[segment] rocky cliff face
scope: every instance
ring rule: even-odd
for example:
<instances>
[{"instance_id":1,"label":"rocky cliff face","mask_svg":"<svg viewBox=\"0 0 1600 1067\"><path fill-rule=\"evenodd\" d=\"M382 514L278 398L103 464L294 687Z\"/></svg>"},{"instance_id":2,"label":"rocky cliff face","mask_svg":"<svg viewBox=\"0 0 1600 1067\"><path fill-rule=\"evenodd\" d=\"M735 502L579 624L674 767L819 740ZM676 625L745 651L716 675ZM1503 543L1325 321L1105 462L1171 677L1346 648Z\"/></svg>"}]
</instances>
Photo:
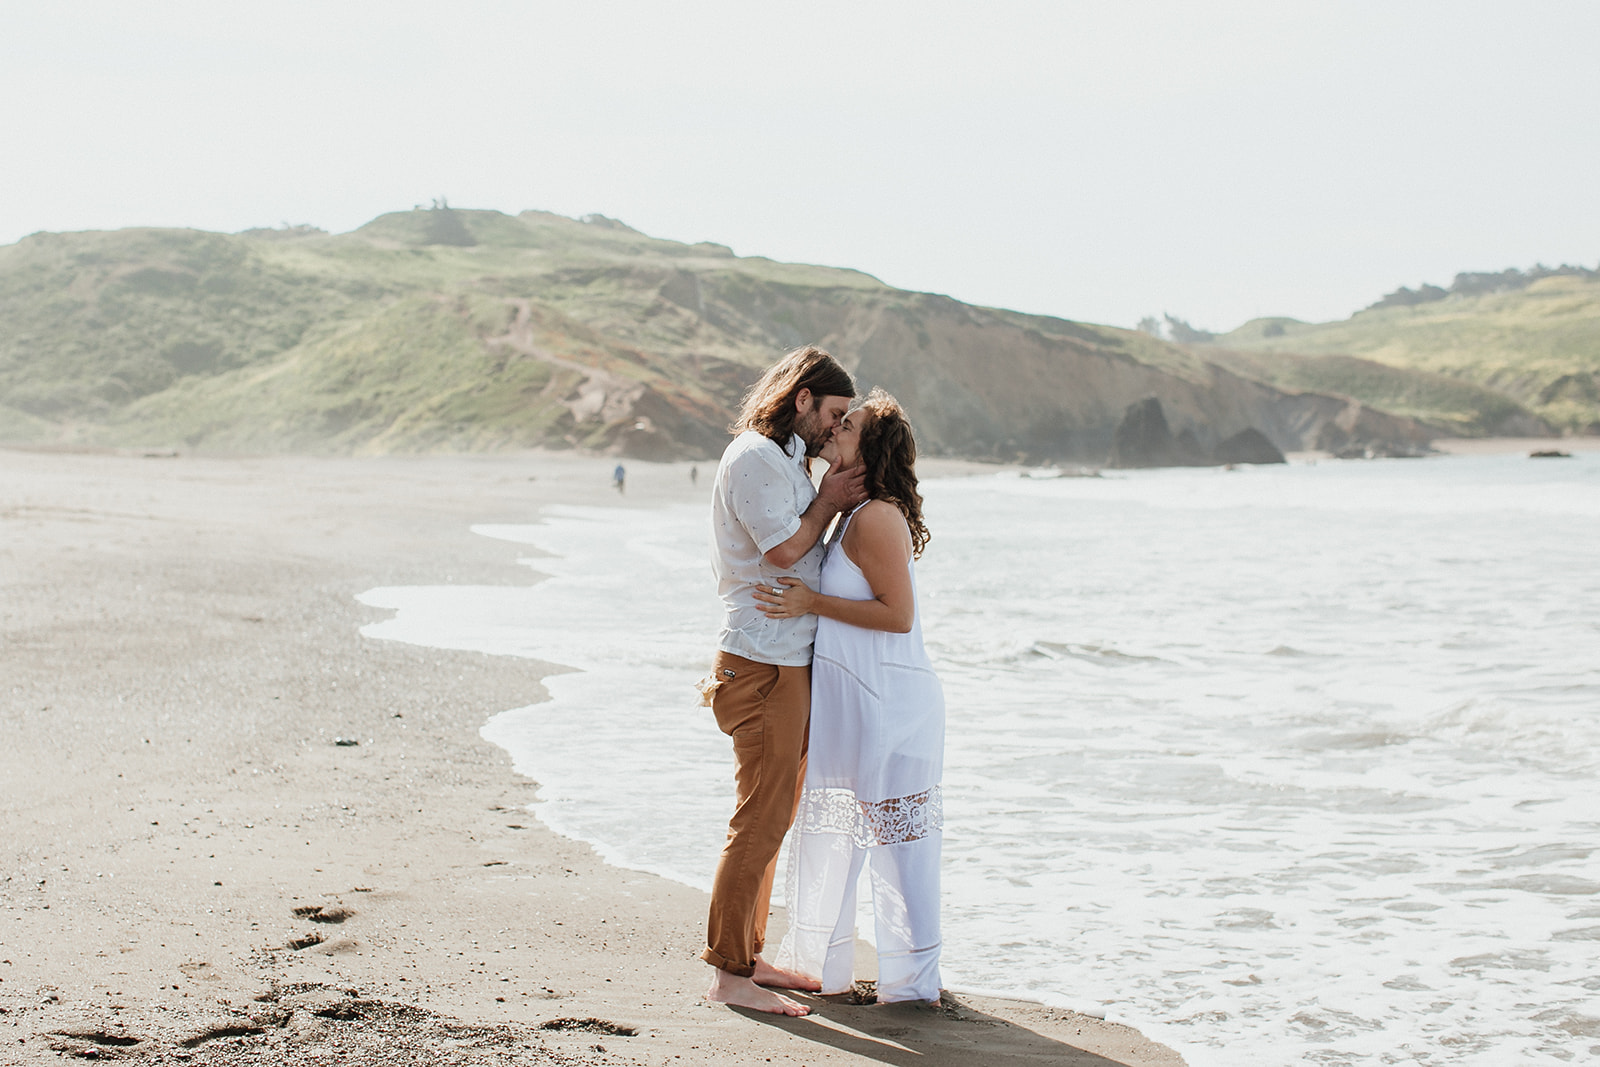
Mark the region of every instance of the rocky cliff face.
<instances>
[{"instance_id":1,"label":"rocky cliff face","mask_svg":"<svg viewBox=\"0 0 1600 1067\"><path fill-rule=\"evenodd\" d=\"M1148 398L1157 401L1175 439L1189 442L1176 462L1209 461L1221 443L1251 429L1283 452L1326 447L1325 441L1424 448L1434 433L1416 420L1385 415L1340 396L1285 390L1255 381L1171 348L1157 351L1135 332L973 307L940 296L854 293L846 299L819 299L808 293L805 306L786 308L785 324L806 320L813 337L840 357L867 388L878 384L896 394L914 415L921 436L934 452L1033 462L1103 463L1113 454L1116 432L1130 405ZM772 328L773 341L795 338Z\"/></svg>"},{"instance_id":2,"label":"rocky cliff face","mask_svg":"<svg viewBox=\"0 0 1600 1067\"><path fill-rule=\"evenodd\" d=\"M1108 465L1117 468L1128 468L1254 464L1278 464L1287 462L1283 452L1260 431L1252 427L1239 431L1209 449L1203 448L1192 430L1185 430L1173 435L1158 398L1149 397L1128 407L1115 432Z\"/></svg>"},{"instance_id":3,"label":"rocky cliff face","mask_svg":"<svg viewBox=\"0 0 1600 1067\"><path fill-rule=\"evenodd\" d=\"M896 395L912 414L924 449L932 453L1036 462L1104 463L1111 456L1117 429L1130 405L1152 397L1197 461L1209 462L1221 442L1253 429L1280 452L1317 448L1327 426L1344 422L1352 439L1426 444L1432 433L1414 420L1385 418L1342 397L1289 391L1254 381L1135 332L966 305L946 297L887 289L765 283L722 268L700 272L677 272L654 285L636 274L632 321L658 323L676 316L687 345L707 344L736 358L753 352L769 359L788 347L813 341L831 350L856 376L863 389L880 385ZM730 392L724 395L730 414L738 399Z\"/></svg>"}]
</instances>

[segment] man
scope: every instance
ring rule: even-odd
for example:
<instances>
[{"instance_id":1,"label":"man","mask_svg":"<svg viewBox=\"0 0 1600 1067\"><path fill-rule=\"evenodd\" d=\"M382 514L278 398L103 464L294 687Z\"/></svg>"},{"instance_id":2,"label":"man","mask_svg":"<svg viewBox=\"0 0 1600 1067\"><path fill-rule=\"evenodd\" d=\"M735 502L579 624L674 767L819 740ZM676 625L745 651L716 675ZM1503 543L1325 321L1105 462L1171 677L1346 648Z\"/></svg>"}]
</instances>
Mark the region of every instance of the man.
<instances>
[{"instance_id":1,"label":"man","mask_svg":"<svg viewBox=\"0 0 1600 1067\"><path fill-rule=\"evenodd\" d=\"M751 593L758 587L779 588L778 577L795 576L815 589L821 566L821 536L836 515L865 499L862 472L829 472L814 489L807 466L839 425L856 390L851 376L826 352L813 346L792 351L762 377L746 397L715 478L712 508L714 569L726 615L706 693L720 728L732 737L736 763L737 803L714 879L704 960L717 968L706 999L778 1014L806 1015L807 1007L766 987L820 990L816 979L779 970L761 958L778 851L795 814L803 779L810 706L810 667L817 618L768 619Z\"/></svg>"}]
</instances>

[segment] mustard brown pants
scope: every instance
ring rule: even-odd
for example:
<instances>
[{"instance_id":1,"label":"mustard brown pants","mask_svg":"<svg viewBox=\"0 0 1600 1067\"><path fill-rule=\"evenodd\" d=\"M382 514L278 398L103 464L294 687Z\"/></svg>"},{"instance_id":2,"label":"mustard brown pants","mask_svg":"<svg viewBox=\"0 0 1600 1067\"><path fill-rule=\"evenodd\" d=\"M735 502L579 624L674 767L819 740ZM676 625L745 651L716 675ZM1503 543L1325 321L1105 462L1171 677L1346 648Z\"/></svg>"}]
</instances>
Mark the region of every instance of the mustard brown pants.
<instances>
[{"instance_id":1,"label":"mustard brown pants","mask_svg":"<svg viewBox=\"0 0 1600 1067\"><path fill-rule=\"evenodd\" d=\"M712 709L720 729L733 739L737 801L714 878L708 922L708 946L701 958L716 967L746 978L754 973L755 958L763 949L778 852L796 813L803 783L810 711L810 667L767 665L719 650L713 669L718 684L711 694Z\"/></svg>"}]
</instances>

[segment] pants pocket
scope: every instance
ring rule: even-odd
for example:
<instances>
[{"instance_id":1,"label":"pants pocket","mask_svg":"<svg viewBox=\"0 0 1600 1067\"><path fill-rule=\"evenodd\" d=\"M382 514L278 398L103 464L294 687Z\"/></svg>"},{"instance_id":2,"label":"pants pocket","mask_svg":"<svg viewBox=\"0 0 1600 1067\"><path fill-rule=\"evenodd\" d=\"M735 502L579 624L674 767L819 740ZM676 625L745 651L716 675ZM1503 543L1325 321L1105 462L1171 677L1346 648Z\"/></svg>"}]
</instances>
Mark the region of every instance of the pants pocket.
<instances>
[{"instance_id":1,"label":"pants pocket","mask_svg":"<svg viewBox=\"0 0 1600 1067\"><path fill-rule=\"evenodd\" d=\"M730 735L750 724L759 724L761 709L779 681L779 670L776 666L738 659L732 662L719 658L712 672L710 702L720 730Z\"/></svg>"}]
</instances>

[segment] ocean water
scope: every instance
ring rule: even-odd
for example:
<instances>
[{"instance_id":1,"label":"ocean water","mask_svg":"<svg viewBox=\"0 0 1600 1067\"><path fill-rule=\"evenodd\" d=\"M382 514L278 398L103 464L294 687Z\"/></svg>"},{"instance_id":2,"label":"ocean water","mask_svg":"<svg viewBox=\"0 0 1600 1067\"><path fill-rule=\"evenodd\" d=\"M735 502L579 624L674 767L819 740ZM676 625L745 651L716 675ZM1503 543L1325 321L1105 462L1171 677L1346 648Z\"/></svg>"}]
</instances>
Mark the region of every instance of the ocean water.
<instances>
[{"instance_id":1,"label":"ocean water","mask_svg":"<svg viewBox=\"0 0 1600 1067\"><path fill-rule=\"evenodd\" d=\"M946 985L1102 1010L1205 1065L1566 1063L1600 1056L1600 453L1559 461L1507 456L1118 473L1101 478L1036 478L1017 473L924 482L932 544L918 567L925 632L948 699L944 908ZM546 679L549 701L493 714L482 731L541 785L535 813L557 831L591 842L609 861L707 887L732 803L730 750L691 687L708 667L719 613L709 577L704 507L548 509L538 525L473 527L479 534L528 545L527 568L500 587L375 588L359 598L396 614L363 630L368 636L547 660L572 669Z\"/></svg>"}]
</instances>

